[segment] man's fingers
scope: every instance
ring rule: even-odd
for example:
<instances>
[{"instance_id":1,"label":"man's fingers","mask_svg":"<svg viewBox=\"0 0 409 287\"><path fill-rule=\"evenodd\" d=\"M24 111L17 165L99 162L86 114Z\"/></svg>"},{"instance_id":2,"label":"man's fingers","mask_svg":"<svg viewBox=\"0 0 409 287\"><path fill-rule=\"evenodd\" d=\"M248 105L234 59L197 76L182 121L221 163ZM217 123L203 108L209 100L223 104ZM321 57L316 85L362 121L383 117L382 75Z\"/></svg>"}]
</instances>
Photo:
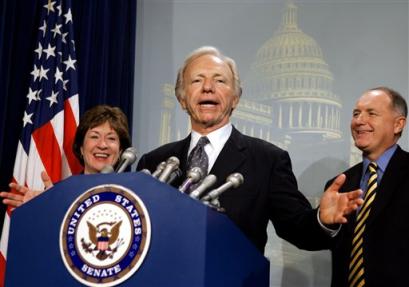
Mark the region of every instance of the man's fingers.
<instances>
[{"instance_id":1,"label":"man's fingers","mask_svg":"<svg viewBox=\"0 0 409 287\"><path fill-rule=\"evenodd\" d=\"M346 176L343 174L342 174L338 176L327 189L326 191L337 192L339 192L339 190L344 183L346 179Z\"/></svg>"},{"instance_id":2,"label":"man's fingers","mask_svg":"<svg viewBox=\"0 0 409 287\"><path fill-rule=\"evenodd\" d=\"M337 223L342 224L343 224L347 223L347 219L343 216L341 216L337 221Z\"/></svg>"},{"instance_id":3,"label":"man's fingers","mask_svg":"<svg viewBox=\"0 0 409 287\"><path fill-rule=\"evenodd\" d=\"M363 193L364 192L360 189L358 189L347 193L348 198L351 200L360 198Z\"/></svg>"}]
</instances>

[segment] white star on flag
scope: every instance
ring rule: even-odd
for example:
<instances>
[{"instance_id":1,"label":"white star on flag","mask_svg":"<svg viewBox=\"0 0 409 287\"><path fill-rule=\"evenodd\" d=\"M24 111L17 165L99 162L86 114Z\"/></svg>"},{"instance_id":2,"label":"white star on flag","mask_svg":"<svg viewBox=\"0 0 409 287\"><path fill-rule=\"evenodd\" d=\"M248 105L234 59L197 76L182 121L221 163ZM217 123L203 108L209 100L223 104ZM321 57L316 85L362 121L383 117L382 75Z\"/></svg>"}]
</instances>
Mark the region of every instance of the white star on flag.
<instances>
[{"instance_id":1,"label":"white star on flag","mask_svg":"<svg viewBox=\"0 0 409 287\"><path fill-rule=\"evenodd\" d=\"M66 92L67 88L67 83L70 81L68 80L64 80L63 83L63 90L65 90Z\"/></svg>"},{"instance_id":2,"label":"white star on flag","mask_svg":"<svg viewBox=\"0 0 409 287\"><path fill-rule=\"evenodd\" d=\"M52 48L50 44L49 43L47 49L44 49L43 52L47 54L46 60L47 59L51 56L55 57L55 52L54 52L56 48L55 46L53 47Z\"/></svg>"},{"instance_id":3,"label":"white star on flag","mask_svg":"<svg viewBox=\"0 0 409 287\"><path fill-rule=\"evenodd\" d=\"M40 82L43 78L44 78L48 80L47 73L50 70L48 69L44 69L43 66L40 66L39 77Z\"/></svg>"},{"instance_id":4,"label":"white star on flag","mask_svg":"<svg viewBox=\"0 0 409 287\"><path fill-rule=\"evenodd\" d=\"M20 185L25 186L33 190L44 190L44 185L41 179L41 172L45 170L54 183L59 181L73 174L78 174L83 169L73 153L72 144L79 119L79 101L77 77L77 72L75 66L76 60L73 31L73 16L71 8L71 0L41 0L36 2L41 9L41 16L38 22L37 39L33 46L33 69L30 73L27 97L27 102L22 120L23 126L17 149L12 181ZM9 206L5 215L0 245L0 278L4 278L7 255L8 238L12 208ZM4 282L0 281L0 286L4 286ZM27 78L22 74L21 79Z\"/></svg>"},{"instance_id":5,"label":"white star on flag","mask_svg":"<svg viewBox=\"0 0 409 287\"><path fill-rule=\"evenodd\" d=\"M41 100L40 95L40 94L42 91L42 89L41 89L37 91L36 101L37 99L38 101Z\"/></svg>"},{"instance_id":6,"label":"white star on flag","mask_svg":"<svg viewBox=\"0 0 409 287\"><path fill-rule=\"evenodd\" d=\"M66 71L70 68L72 68L74 71L75 69L74 63L75 64L77 60L75 60L71 59L71 57L69 54L68 58L69 59L65 61L62 63L66 64Z\"/></svg>"},{"instance_id":7,"label":"white star on flag","mask_svg":"<svg viewBox=\"0 0 409 287\"><path fill-rule=\"evenodd\" d=\"M66 40L66 36L69 34L67 33L63 33L62 36L62 41L65 45L67 43Z\"/></svg>"},{"instance_id":8,"label":"white star on flag","mask_svg":"<svg viewBox=\"0 0 409 287\"><path fill-rule=\"evenodd\" d=\"M44 23L43 26L39 27L39 30L43 31L43 36L44 38L47 28L47 24L45 20L44 19Z\"/></svg>"},{"instance_id":9,"label":"white star on flag","mask_svg":"<svg viewBox=\"0 0 409 287\"><path fill-rule=\"evenodd\" d=\"M35 64L33 70L30 74L33 75L34 79L33 78L34 83L40 75L40 71Z\"/></svg>"},{"instance_id":10,"label":"white star on flag","mask_svg":"<svg viewBox=\"0 0 409 287\"><path fill-rule=\"evenodd\" d=\"M59 80L63 82L63 72L58 69L60 68L56 67L56 71L54 76L55 78L55 85Z\"/></svg>"},{"instance_id":11,"label":"white star on flag","mask_svg":"<svg viewBox=\"0 0 409 287\"><path fill-rule=\"evenodd\" d=\"M61 30L60 30L62 25L60 24L56 24L54 28L55 29L50 30L53 32L54 32L53 37L55 38L57 34L61 35Z\"/></svg>"},{"instance_id":12,"label":"white star on flag","mask_svg":"<svg viewBox=\"0 0 409 287\"><path fill-rule=\"evenodd\" d=\"M58 11L58 16L61 16L62 12L62 5L61 4L56 7Z\"/></svg>"},{"instance_id":13,"label":"white star on flag","mask_svg":"<svg viewBox=\"0 0 409 287\"><path fill-rule=\"evenodd\" d=\"M70 8L66 14L64 14L64 16L66 19L65 24L70 23L68 22L72 22L72 15L71 10Z\"/></svg>"},{"instance_id":14,"label":"white star on flag","mask_svg":"<svg viewBox=\"0 0 409 287\"><path fill-rule=\"evenodd\" d=\"M59 92L56 92L56 94L53 90L52 92L52 95L46 98L50 103L49 104L50 108L53 104L57 104L58 103L57 98Z\"/></svg>"},{"instance_id":15,"label":"white star on flag","mask_svg":"<svg viewBox=\"0 0 409 287\"><path fill-rule=\"evenodd\" d=\"M54 7L54 6L56 2L57 1L52 1L54 2L47 2L49 3L43 6L43 7L47 9L47 14L51 13L49 12L52 11L50 12L55 12Z\"/></svg>"},{"instance_id":16,"label":"white star on flag","mask_svg":"<svg viewBox=\"0 0 409 287\"><path fill-rule=\"evenodd\" d=\"M38 59L40 59L43 51L43 48L40 41L38 44L39 45L37 49L35 50L34 50L38 55Z\"/></svg>"},{"instance_id":17,"label":"white star on flag","mask_svg":"<svg viewBox=\"0 0 409 287\"><path fill-rule=\"evenodd\" d=\"M27 97L30 105L33 100L35 101L38 100L37 97L37 90L32 90L30 86L29 89L29 94L28 92Z\"/></svg>"},{"instance_id":18,"label":"white star on flag","mask_svg":"<svg viewBox=\"0 0 409 287\"><path fill-rule=\"evenodd\" d=\"M33 124L31 118L33 115L33 113L29 114L28 115L26 111L24 112L23 121L23 127L25 127L29 122L29 124Z\"/></svg>"}]
</instances>

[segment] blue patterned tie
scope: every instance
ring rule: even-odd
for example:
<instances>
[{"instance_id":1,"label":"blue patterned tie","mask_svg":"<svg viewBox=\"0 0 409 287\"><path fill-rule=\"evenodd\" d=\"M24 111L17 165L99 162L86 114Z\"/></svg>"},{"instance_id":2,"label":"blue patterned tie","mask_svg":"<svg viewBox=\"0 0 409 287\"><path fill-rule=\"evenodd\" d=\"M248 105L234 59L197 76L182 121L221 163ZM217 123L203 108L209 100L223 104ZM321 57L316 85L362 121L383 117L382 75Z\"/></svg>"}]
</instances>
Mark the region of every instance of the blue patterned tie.
<instances>
[{"instance_id":1,"label":"blue patterned tie","mask_svg":"<svg viewBox=\"0 0 409 287\"><path fill-rule=\"evenodd\" d=\"M187 171L194 167L198 167L202 169L204 175L207 175L208 169L208 157L204 149L204 148L209 142L210 144L209 140L206 136L202 136L204 137L201 137L196 145L191 152L188 157L187 164ZM198 185L201 182L198 182L198 183L191 185L189 189L191 191L195 189Z\"/></svg>"}]
</instances>

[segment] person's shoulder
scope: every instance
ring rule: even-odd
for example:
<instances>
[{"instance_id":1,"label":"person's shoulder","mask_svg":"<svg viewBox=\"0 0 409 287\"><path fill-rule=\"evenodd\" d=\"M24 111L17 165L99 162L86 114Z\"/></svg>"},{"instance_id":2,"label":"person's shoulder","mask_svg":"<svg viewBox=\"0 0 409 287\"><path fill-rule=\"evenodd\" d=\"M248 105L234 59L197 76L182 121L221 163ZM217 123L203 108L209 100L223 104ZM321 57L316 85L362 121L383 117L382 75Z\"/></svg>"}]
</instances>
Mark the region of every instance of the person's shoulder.
<instances>
[{"instance_id":1,"label":"person's shoulder","mask_svg":"<svg viewBox=\"0 0 409 287\"><path fill-rule=\"evenodd\" d=\"M151 170L157 167L160 162L165 161L170 157L174 156L180 159L181 156L183 156L183 152L186 148L189 142L187 137L186 139L179 141L168 143L161 146L153 150L142 155L139 161L137 166L137 170L146 169L144 168Z\"/></svg>"},{"instance_id":2,"label":"person's shoulder","mask_svg":"<svg viewBox=\"0 0 409 287\"><path fill-rule=\"evenodd\" d=\"M326 182L325 186L325 190L340 174L345 174L347 179L348 179L357 174L358 173L359 175L362 171L362 166L363 162L362 161L358 163L341 172Z\"/></svg>"},{"instance_id":3,"label":"person's shoulder","mask_svg":"<svg viewBox=\"0 0 409 287\"><path fill-rule=\"evenodd\" d=\"M363 163L362 161L350 167L341 173L347 174L346 175L348 176L349 174L353 174L357 172L362 172L362 167Z\"/></svg>"},{"instance_id":4,"label":"person's shoulder","mask_svg":"<svg viewBox=\"0 0 409 287\"><path fill-rule=\"evenodd\" d=\"M245 145L249 148L256 151L260 152L264 151L265 152L282 153L288 153L284 149L272 143L262 139L242 134L242 133L237 130L236 129L235 134L235 135L238 141Z\"/></svg>"},{"instance_id":5,"label":"person's shoulder","mask_svg":"<svg viewBox=\"0 0 409 287\"><path fill-rule=\"evenodd\" d=\"M397 149L396 150L389 161L387 169L396 169L405 170L409 169L409 152L408 152L404 150L398 145Z\"/></svg>"},{"instance_id":6,"label":"person's shoulder","mask_svg":"<svg viewBox=\"0 0 409 287\"><path fill-rule=\"evenodd\" d=\"M398 145L396 152L397 156L401 158L399 159L404 159L409 160L409 152L403 149Z\"/></svg>"},{"instance_id":7,"label":"person's shoulder","mask_svg":"<svg viewBox=\"0 0 409 287\"><path fill-rule=\"evenodd\" d=\"M186 143L186 139L184 139L182 140L173 142L165 144L157 148L156 148L149 152L144 155L148 157L153 157L157 155L171 154L182 148Z\"/></svg>"}]
</instances>

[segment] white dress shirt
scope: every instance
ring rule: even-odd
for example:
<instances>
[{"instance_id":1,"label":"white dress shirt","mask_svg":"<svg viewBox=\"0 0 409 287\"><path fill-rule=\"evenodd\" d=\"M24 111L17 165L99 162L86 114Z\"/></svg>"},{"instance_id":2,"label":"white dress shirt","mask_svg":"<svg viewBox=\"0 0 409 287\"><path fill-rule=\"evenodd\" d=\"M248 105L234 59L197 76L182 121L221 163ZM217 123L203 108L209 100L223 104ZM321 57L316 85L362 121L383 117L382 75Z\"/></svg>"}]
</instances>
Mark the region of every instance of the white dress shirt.
<instances>
[{"instance_id":1,"label":"white dress shirt","mask_svg":"<svg viewBox=\"0 0 409 287\"><path fill-rule=\"evenodd\" d=\"M232 131L232 126L230 122L224 126L206 135L210 143L205 146L204 148L209 160L208 168L207 173L209 173L213 166L217 158L224 146L230 136ZM195 131L191 131L191 139L188 154L189 155L192 150L196 145L202 135Z\"/></svg>"}]
</instances>

